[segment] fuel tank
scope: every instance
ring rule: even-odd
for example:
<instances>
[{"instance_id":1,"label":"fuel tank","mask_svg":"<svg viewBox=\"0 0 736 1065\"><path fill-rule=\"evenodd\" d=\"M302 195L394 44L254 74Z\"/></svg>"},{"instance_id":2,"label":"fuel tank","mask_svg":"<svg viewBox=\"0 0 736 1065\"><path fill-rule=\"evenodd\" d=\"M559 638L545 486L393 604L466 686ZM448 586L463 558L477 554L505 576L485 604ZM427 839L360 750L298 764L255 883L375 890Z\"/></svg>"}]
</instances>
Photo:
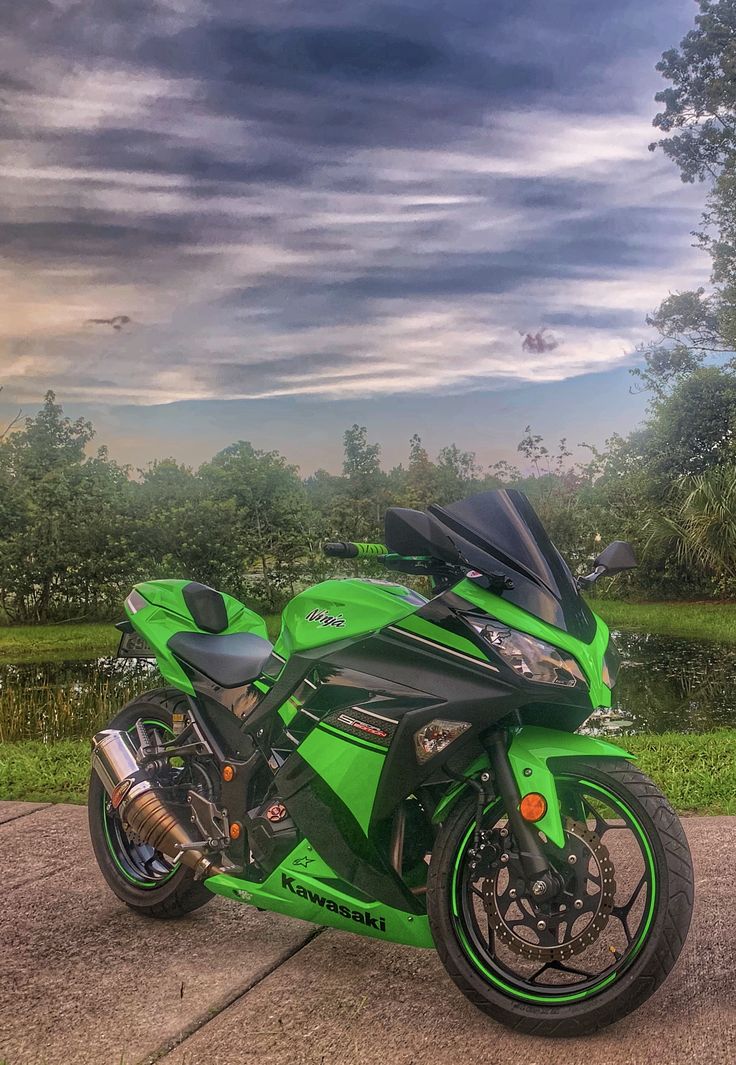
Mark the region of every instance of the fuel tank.
<instances>
[{"instance_id":1,"label":"fuel tank","mask_svg":"<svg viewBox=\"0 0 736 1065\"><path fill-rule=\"evenodd\" d=\"M406 587L389 581L365 579L331 579L310 587L294 597L283 610L281 632L275 647L276 653L286 659L296 652L372 633L413 613L428 601L425 597Z\"/></svg>"}]
</instances>

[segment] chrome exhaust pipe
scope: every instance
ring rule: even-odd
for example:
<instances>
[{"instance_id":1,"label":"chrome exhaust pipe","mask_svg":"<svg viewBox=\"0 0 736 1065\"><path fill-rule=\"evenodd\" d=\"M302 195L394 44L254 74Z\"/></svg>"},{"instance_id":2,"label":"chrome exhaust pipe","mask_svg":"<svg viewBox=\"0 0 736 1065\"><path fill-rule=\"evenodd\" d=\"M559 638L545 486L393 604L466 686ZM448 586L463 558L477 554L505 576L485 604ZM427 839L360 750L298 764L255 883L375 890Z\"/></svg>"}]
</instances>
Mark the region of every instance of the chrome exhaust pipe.
<instances>
[{"instance_id":1,"label":"chrome exhaust pipe","mask_svg":"<svg viewBox=\"0 0 736 1065\"><path fill-rule=\"evenodd\" d=\"M201 842L193 835L188 822L184 822L163 796L155 778L138 763L135 749L127 733L117 730L108 729L97 733L92 740L92 768L97 774L126 831L172 860L179 858L182 863L193 870L196 880L226 871L213 862L197 844Z\"/></svg>"}]
</instances>

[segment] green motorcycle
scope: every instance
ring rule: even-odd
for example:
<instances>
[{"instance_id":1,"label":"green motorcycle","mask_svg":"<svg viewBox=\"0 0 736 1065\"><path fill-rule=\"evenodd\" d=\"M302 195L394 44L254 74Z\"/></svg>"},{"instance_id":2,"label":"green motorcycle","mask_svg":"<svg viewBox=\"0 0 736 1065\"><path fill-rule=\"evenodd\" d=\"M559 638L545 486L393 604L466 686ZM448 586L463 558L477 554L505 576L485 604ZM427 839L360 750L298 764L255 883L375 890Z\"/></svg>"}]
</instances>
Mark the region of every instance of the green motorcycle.
<instances>
[{"instance_id":1,"label":"green motorcycle","mask_svg":"<svg viewBox=\"0 0 736 1065\"><path fill-rule=\"evenodd\" d=\"M597 708L609 707L619 659L605 624L590 611L579 590L636 564L630 545L617 541L603 551L589 576L574 579L524 495L512 490L486 493L426 512L391 507L385 518L385 544L326 544L329 557L378 559L387 569L428 577L431 598L390 580L331 579L297 594L285 608L278 642L269 644L263 619L229 596L192 581L158 580L138 584L127 599L120 655L155 657L166 686L135 698L94 738L89 798L90 833L99 867L113 892L134 910L150 917L179 917L205 904L214 894L316 923L416 947L436 948L451 978L480 1009L518 1030L550 1036L592 1032L636 1009L664 981L682 949L692 912L693 872L683 828L664 797L621 748L577 731Z\"/></svg>"}]
</instances>

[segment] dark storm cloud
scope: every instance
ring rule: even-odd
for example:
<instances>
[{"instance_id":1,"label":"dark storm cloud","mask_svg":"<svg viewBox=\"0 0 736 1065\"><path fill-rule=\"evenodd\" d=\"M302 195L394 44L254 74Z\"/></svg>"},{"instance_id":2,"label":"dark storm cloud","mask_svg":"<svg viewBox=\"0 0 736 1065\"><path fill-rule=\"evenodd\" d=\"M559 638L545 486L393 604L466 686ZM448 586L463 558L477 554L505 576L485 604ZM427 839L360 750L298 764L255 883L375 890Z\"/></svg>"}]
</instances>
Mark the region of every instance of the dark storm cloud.
<instances>
[{"instance_id":1,"label":"dark storm cloud","mask_svg":"<svg viewBox=\"0 0 736 1065\"><path fill-rule=\"evenodd\" d=\"M670 165L646 152L655 60L691 17L685 0L674 17L671 1L531 3L422 0L288 3L181 0L32 0L5 8L0 112L3 194L0 210L0 245L12 263L3 289L8 311L0 340L0 368L8 392L56 384L83 395L94 386L112 400L271 394L363 395L382 391L474 387L514 377L554 379L617 363L639 340L644 314L678 277L687 285L693 262L688 235L695 217ZM86 319L129 314L132 327L109 339L83 332ZM520 335L540 335L555 326L555 342L520 354ZM124 358L130 373L117 383L96 370L108 359Z\"/></svg>"}]
</instances>

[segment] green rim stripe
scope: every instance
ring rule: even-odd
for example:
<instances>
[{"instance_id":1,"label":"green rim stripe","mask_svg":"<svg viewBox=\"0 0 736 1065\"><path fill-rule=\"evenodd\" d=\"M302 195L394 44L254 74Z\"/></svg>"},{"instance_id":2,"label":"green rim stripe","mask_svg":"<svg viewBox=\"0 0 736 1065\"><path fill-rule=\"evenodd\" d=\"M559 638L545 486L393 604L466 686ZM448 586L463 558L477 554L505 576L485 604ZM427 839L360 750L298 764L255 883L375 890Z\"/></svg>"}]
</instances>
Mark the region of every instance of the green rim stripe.
<instances>
[{"instance_id":1,"label":"green rim stripe","mask_svg":"<svg viewBox=\"0 0 736 1065\"><path fill-rule=\"evenodd\" d=\"M639 936L637 943L630 953L629 959L633 960L639 952L644 943L654 916L654 910L658 893L654 859L649 841L638 821L625 804L623 804L632 819L635 828L645 850L651 878L651 887L648 911L643 929ZM616 796L601 785L595 785L589 781L579 781L587 786L596 788L610 799L616 802L622 803Z\"/></svg>"},{"instance_id":2,"label":"green rim stripe","mask_svg":"<svg viewBox=\"0 0 736 1065\"><path fill-rule=\"evenodd\" d=\"M456 930L469 959L482 974L493 984L511 996L533 1002L549 1005L579 1001L597 994L611 984L619 975L616 969L606 978L587 990L562 996L558 995L552 996L537 995L521 991L507 984L485 966L468 940L462 925L456 924ZM644 846L650 870L652 885L650 904L645 924L638 937L637 943L627 957L627 966L636 957L645 941L652 921L657 894L656 885L656 874L651 848L647 838L637 820L624 801L600 785L586 780L577 781L604 795L628 813ZM459 921L458 892L458 868L463 859L465 848L474 828L472 823L461 842L453 871L452 895L451 902L453 916ZM484 815L496 804L492 803L484 811Z\"/></svg>"}]
</instances>

